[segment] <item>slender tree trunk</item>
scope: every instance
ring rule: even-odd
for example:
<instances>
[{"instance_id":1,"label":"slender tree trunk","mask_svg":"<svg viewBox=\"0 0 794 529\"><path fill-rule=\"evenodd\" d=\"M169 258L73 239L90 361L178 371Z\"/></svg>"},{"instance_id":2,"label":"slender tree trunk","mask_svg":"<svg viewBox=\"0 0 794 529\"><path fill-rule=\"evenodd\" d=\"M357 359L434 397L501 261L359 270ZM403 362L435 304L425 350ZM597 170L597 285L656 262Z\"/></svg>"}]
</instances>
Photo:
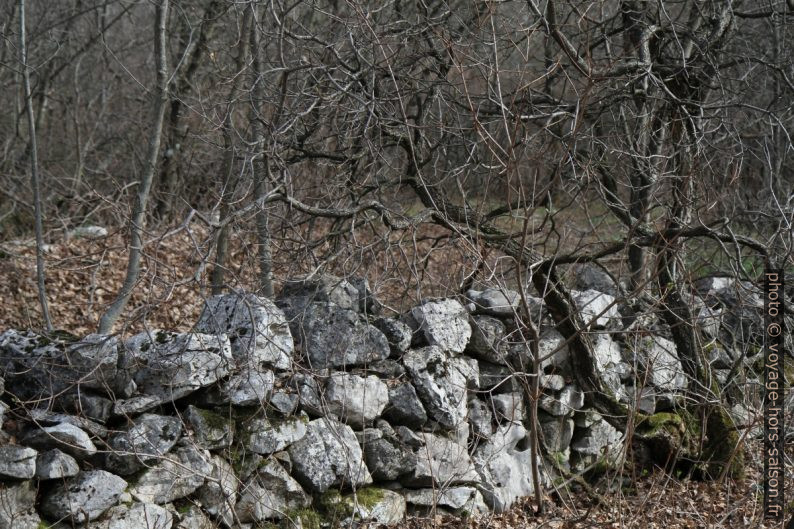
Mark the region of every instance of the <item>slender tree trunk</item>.
<instances>
[{"instance_id":1,"label":"slender tree trunk","mask_svg":"<svg viewBox=\"0 0 794 529\"><path fill-rule=\"evenodd\" d=\"M255 201L267 194L269 167L269 162L264 150L264 127L259 110L264 98L264 91L261 77L262 73L262 53L259 35L259 25L255 4L252 4L253 13L251 26L252 80L252 111L251 116L255 150L253 165L255 191ZM258 280L258 290L263 296L273 297L271 241L268 222L268 215L263 205L257 212L256 217L259 273Z\"/></svg>"},{"instance_id":2,"label":"slender tree trunk","mask_svg":"<svg viewBox=\"0 0 794 529\"><path fill-rule=\"evenodd\" d=\"M240 74L248 58L250 34L248 29L251 18L251 10L245 9L241 28L234 80L229 90L228 103L222 129L225 149L222 169L223 185L220 203L219 220L224 220L229 212L229 205L234 189L235 181L233 177L235 154L231 131L233 124L232 118L234 111L236 94L239 84L238 80L244 78ZM225 275L228 256L228 243L230 228L228 224L220 229L217 235L215 257L211 274L211 295L217 295L222 293L225 285Z\"/></svg>"},{"instance_id":3,"label":"slender tree trunk","mask_svg":"<svg viewBox=\"0 0 794 529\"><path fill-rule=\"evenodd\" d=\"M28 64L26 38L25 0L19 0L19 28L20 60L22 67L23 87L28 123L30 161L31 169L31 180L34 204L34 216L36 247L36 270L38 294L45 326L48 332L52 332L53 328L48 306L45 281L45 266L43 252L43 242L42 211L40 185L40 176L38 170L38 148L36 136L36 121L33 106L33 102Z\"/></svg>"},{"instance_id":4,"label":"slender tree trunk","mask_svg":"<svg viewBox=\"0 0 794 529\"><path fill-rule=\"evenodd\" d=\"M154 112L148 147L147 163L142 175L130 223L130 251L125 280L115 300L100 319L98 333L108 335L128 302L139 276L143 247L143 236L147 201L149 196L153 178L157 168L165 112L168 104L168 63L166 49L169 0L161 0L155 6L155 53L157 82L154 94Z\"/></svg>"}]
</instances>

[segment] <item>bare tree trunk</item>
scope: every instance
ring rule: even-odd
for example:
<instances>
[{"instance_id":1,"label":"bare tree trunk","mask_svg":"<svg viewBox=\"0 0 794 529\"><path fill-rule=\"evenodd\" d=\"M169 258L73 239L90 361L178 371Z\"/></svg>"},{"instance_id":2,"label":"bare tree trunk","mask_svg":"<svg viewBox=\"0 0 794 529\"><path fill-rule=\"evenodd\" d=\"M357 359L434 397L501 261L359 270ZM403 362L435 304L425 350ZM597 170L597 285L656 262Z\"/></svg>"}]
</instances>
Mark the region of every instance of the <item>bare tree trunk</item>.
<instances>
[{"instance_id":1,"label":"bare tree trunk","mask_svg":"<svg viewBox=\"0 0 794 529\"><path fill-rule=\"evenodd\" d=\"M228 102L222 128L225 149L222 168L223 187L220 202L219 220L223 221L229 213L229 203L233 193L235 180L233 176L235 154L231 131L232 127L232 116L234 111L236 94L239 85L239 81L243 76L239 74L243 69L249 53L249 29L251 10L245 9L241 28L234 80L229 90ZM217 295L223 292L225 281L226 263L228 256L228 245L230 226L226 223L217 233L215 256L210 282L212 295Z\"/></svg>"},{"instance_id":2,"label":"bare tree trunk","mask_svg":"<svg viewBox=\"0 0 794 529\"><path fill-rule=\"evenodd\" d=\"M19 0L20 58L22 69L24 95L27 113L31 172L31 182L33 191L36 247L36 269L38 296L42 310L42 314L47 331L53 330L47 299L45 281L45 266L43 252L43 238L42 215L40 184L40 176L38 170L38 149L36 135L36 121L33 108L33 102L27 56L25 10L25 0Z\"/></svg>"},{"instance_id":3,"label":"bare tree trunk","mask_svg":"<svg viewBox=\"0 0 794 529\"><path fill-rule=\"evenodd\" d=\"M258 19L256 11L256 4L252 4L253 13L251 26L252 80L252 112L251 116L255 150L253 165L255 192L255 201L267 195L268 159L264 151L264 128L261 115L259 111L264 97L263 83L261 78L262 66L262 53L259 35ZM257 212L256 219L258 250L259 275L258 280L258 291L265 296L273 297L271 241L268 223L268 215L263 205Z\"/></svg>"},{"instance_id":4,"label":"bare tree trunk","mask_svg":"<svg viewBox=\"0 0 794 529\"><path fill-rule=\"evenodd\" d=\"M138 187L137 198L130 223L130 252L125 280L115 300L100 319L98 332L102 334L109 333L128 302L139 276L143 245L143 235L147 202L158 161L164 117L168 101L168 64L166 50L167 24L169 0L162 0L155 6L155 52L157 83L154 94L154 113L148 148L147 163Z\"/></svg>"}]
</instances>

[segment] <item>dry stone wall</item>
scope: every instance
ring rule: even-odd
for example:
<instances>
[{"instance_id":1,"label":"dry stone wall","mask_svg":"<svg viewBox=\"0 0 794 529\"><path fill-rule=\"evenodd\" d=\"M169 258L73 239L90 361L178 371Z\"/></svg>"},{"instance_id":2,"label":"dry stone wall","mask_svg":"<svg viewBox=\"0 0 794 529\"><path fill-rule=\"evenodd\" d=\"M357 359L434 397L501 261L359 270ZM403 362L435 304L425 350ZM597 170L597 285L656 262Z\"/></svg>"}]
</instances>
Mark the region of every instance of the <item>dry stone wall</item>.
<instances>
[{"instance_id":1,"label":"dry stone wall","mask_svg":"<svg viewBox=\"0 0 794 529\"><path fill-rule=\"evenodd\" d=\"M397 317L385 317L366 282L324 276L288 282L276 301L240 292L209 298L192 333L153 330L122 340L115 336L47 338L29 331L9 330L0 335L0 368L6 386L0 405L3 427L0 442L0 528L87 527L92 529L254 527L298 521L305 527L317 528L350 521L398 522L407 515L440 512L471 515L505 511L519 498L533 493L525 391L530 350L513 320L521 296L516 292L493 289L471 291L459 299L429 299ZM672 408L688 384L675 349L662 326L613 301L620 288L598 269L583 269L576 279L575 301L594 335L596 368L617 396L648 414ZM529 296L530 314L540 324L542 365L539 428L543 451L538 462L544 487L558 478L555 468L582 472L619 459L624 437L586 405L587 397L575 384L562 336L555 330L540 298ZM706 328L716 335L733 326L752 334L755 311L735 315L734 284L713 280L692 297ZM733 350L715 347L712 356L718 371L732 368Z\"/></svg>"}]
</instances>

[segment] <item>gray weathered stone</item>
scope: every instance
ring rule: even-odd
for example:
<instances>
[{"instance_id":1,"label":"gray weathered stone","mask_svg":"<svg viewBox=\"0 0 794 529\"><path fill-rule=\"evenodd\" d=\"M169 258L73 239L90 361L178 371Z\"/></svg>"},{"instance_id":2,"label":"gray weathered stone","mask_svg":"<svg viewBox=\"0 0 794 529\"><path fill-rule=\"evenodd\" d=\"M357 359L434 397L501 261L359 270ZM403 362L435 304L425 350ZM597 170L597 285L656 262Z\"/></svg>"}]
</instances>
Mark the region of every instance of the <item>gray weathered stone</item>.
<instances>
[{"instance_id":1,"label":"gray weathered stone","mask_svg":"<svg viewBox=\"0 0 794 529\"><path fill-rule=\"evenodd\" d=\"M674 343L664 338L656 336L642 336L633 344L634 352L642 373L647 377L647 382L660 389L673 392L681 390L687 387L687 378L685 374Z\"/></svg>"},{"instance_id":2,"label":"gray weathered stone","mask_svg":"<svg viewBox=\"0 0 794 529\"><path fill-rule=\"evenodd\" d=\"M552 370L555 372L565 374L570 372L571 368L569 363L570 353L564 337L553 327L540 328L540 338L538 344L538 352L541 359L541 369L548 371Z\"/></svg>"},{"instance_id":3,"label":"gray weathered stone","mask_svg":"<svg viewBox=\"0 0 794 529\"><path fill-rule=\"evenodd\" d=\"M58 449L54 449L37 454L36 462L35 477L41 480L58 479L75 476L80 472L79 466L75 459Z\"/></svg>"},{"instance_id":4,"label":"gray weathered stone","mask_svg":"<svg viewBox=\"0 0 794 529\"><path fill-rule=\"evenodd\" d=\"M523 420L526 409L522 392L497 394L490 397L497 420L507 420L511 422L519 421Z\"/></svg>"},{"instance_id":5,"label":"gray weathered stone","mask_svg":"<svg viewBox=\"0 0 794 529\"><path fill-rule=\"evenodd\" d=\"M383 437L362 442L367 467L374 479L380 481L388 481L395 480L402 476L413 472L416 465L416 457L407 447L396 439Z\"/></svg>"},{"instance_id":6,"label":"gray weathered stone","mask_svg":"<svg viewBox=\"0 0 794 529\"><path fill-rule=\"evenodd\" d=\"M389 343L384 335L376 328L365 321L354 311L343 309L330 303L312 303L307 308L303 320L304 348L312 369L361 365L385 359L390 355Z\"/></svg>"},{"instance_id":7,"label":"gray weathered stone","mask_svg":"<svg viewBox=\"0 0 794 529\"><path fill-rule=\"evenodd\" d=\"M603 455L606 450L613 449L619 449L620 445L621 435L617 430L604 420L592 424L589 428L576 432L575 437L570 447L573 451L588 455L597 456Z\"/></svg>"},{"instance_id":8,"label":"gray weathered stone","mask_svg":"<svg viewBox=\"0 0 794 529\"><path fill-rule=\"evenodd\" d=\"M406 503L404 498L401 494L387 489L369 487L341 497L337 497L330 501L332 510L345 517L341 522L341 526L348 527L354 527L361 523L378 525L389 525L401 522L405 516L406 510Z\"/></svg>"},{"instance_id":9,"label":"gray weathered stone","mask_svg":"<svg viewBox=\"0 0 794 529\"><path fill-rule=\"evenodd\" d=\"M134 503L130 505L120 505L110 508L100 520L90 523L87 529L172 529L174 520L172 513L160 506L152 503Z\"/></svg>"},{"instance_id":10,"label":"gray weathered stone","mask_svg":"<svg viewBox=\"0 0 794 529\"><path fill-rule=\"evenodd\" d=\"M110 399L84 391L77 393L70 393L60 396L55 399L55 407L67 413L87 418L104 424L109 419L113 407L113 403Z\"/></svg>"},{"instance_id":11,"label":"gray weathered stone","mask_svg":"<svg viewBox=\"0 0 794 529\"><path fill-rule=\"evenodd\" d=\"M392 354L398 356L410 349L413 336L413 332L411 328L403 322L392 318L379 318L372 324L384 334L390 346Z\"/></svg>"},{"instance_id":12,"label":"gray weathered stone","mask_svg":"<svg viewBox=\"0 0 794 529\"><path fill-rule=\"evenodd\" d=\"M192 333L179 334L160 331L152 333L141 333L130 338L124 345L132 357L130 369L135 372L135 382L142 393L160 397L165 402L178 399L188 395L200 388L211 385L229 373L233 361L228 338L224 335L212 335Z\"/></svg>"},{"instance_id":13,"label":"gray weathered stone","mask_svg":"<svg viewBox=\"0 0 794 529\"><path fill-rule=\"evenodd\" d=\"M280 369L290 369L294 346L293 340L285 315L271 300L251 294L233 293L214 296L208 300L195 328L196 332L221 335L228 335L231 345L231 351L239 366L249 366L253 368L265 365Z\"/></svg>"},{"instance_id":14,"label":"gray weathered stone","mask_svg":"<svg viewBox=\"0 0 794 529\"><path fill-rule=\"evenodd\" d=\"M471 398L468 403L468 421L475 436L488 438L494 431L493 423L493 415L490 408L484 402L477 398Z\"/></svg>"},{"instance_id":15,"label":"gray weathered stone","mask_svg":"<svg viewBox=\"0 0 794 529\"><path fill-rule=\"evenodd\" d=\"M117 474L124 476L137 472L146 464L154 461L171 450L182 434L182 421L176 417L151 414L145 414L136 418L128 430L111 436L108 441L110 451L105 458L105 468Z\"/></svg>"},{"instance_id":16,"label":"gray weathered stone","mask_svg":"<svg viewBox=\"0 0 794 529\"><path fill-rule=\"evenodd\" d=\"M279 296L279 300L287 298L295 298L302 299L304 306L314 302L333 303L341 309L359 311L362 305L361 293L355 285L345 279L327 274L323 274L299 279L294 279L286 281Z\"/></svg>"},{"instance_id":17,"label":"gray weathered stone","mask_svg":"<svg viewBox=\"0 0 794 529\"><path fill-rule=\"evenodd\" d=\"M584 394L576 385L568 385L555 396L549 395L544 395L539 399L538 404L541 409L554 416L561 416L582 408L584 404Z\"/></svg>"},{"instance_id":18,"label":"gray weathered stone","mask_svg":"<svg viewBox=\"0 0 794 529\"><path fill-rule=\"evenodd\" d=\"M424 441L424 446L415 451L417 464L413 475L407 477L402 480L412 486L445 486L460 483L473 483L477 481L478 477L468 453L466 447L439 435L427 433L420 433Z\"/></svg>"},{"instance_id":19,"label":"gray weathered stone","mask_svg":"<svg viewBox=\"0 0 794 529\"><path fill-rule=\"evenodd\" d=\"M520 296L518 292L507 289L502 290L494 288L490 288L482 291L470 290L466 292L466 297L474 303L476 313L489 315L499 317L510 317L514 315L520 303Z\"/></svg>"},{"instance_id":20,"label":"gray weathered stone","mask_svg":"<svg viewBox=\"0 0 794 529\"><path fill-rule=\"evenodd\" d=\"M21 442L25 445L41 451L57 448L79 459L83 459L87 457L92 456L97 452L97 448L86 433L79 428L71 424L64 423L53 426L38 428L32 431L23 438Z\"/></svg>"},{"instance_id":21,"label":"gray weathered stone","mask_svg":"<svg viewBox=\"0 0 794 529\"><path fill-rule=\"evenodd\" d=\"M520 382L515 370L507 366L480 361L478 362L479 382L480 390L495 393L507 393L521 390Z\"/></svg>"},{"instance_id":22,"label":"gray weathered stone","mask_svg":"<svg viewBox=\"0 0 794 529\"><path fill-rule=\"evenodd\" d=\"M494 363L501 363L504 359L504 354L502 351L503 344L502 343L506 330L504 323L496 318L489 316L473 316L471 319L471 338L467 347L467 351L484 360Z\"/></svg>"},{"instance_id":23,"label":"gray weathered stone","mask_svg":"<svg viewBox=\"0 0 794 529\"><path fill-rule=\"evenodd\" d=\"M350 427L332 419L322 418L309 422L307 429L307 434L289 447L288 451L293 463L293 473L302 484L316 492L323 493L333 486L349 485L354 487L371 484L372 478L363 460L363 454L355 436Z\"/></svg>"},{"instance_id":24,"label":"gray weathered stone","mask_svg":"<svg viewBox=\"0 0 794 529\"><path fill-rule=\"evenodd\" d=\"M292 381L299 399L300 408L314 416L324 416L323 390L317 376L310 373L296 373Z\"/></svg>"},{"instance_id":25,"label":"gray weathered stone","mask_svg":"<svg viewBox=\"0 0 794 529\"><path fill-rule=\"evenodd\" d=\"M232 527L234 522L234 507L237 502L237 495L240 482L231 465L220 456L211 456L210 461L212 468L210 478L196 491L196 497L206 511L212 516L220 520L228 527Z\"/></svg>"},{"instance_id":26,"label":"gray weathered stone","mask_svg":"<svg viewBox=\"0 0 794 529\"><path fill-rule=\"evenodd\" d=\"M28 409L28 414L32 421L41 426L55 426L63 423L74 426L93 436L104 439L109 435L109 431L105 426L84 417L52 412L41 408Z\"/></svg>"},{"instance_id":27,"label":"gray weathered stone","mask_svg":"<svg viewBox=\"0 0 794 529\"><path fill-rule=\"evenodd\" d=\"M445 427L454 428L465 420L467 409L467 378L459 369L455 369L448 355L440 347L432 346L416 350L412 350L404 355L403 362L411 378L412 382L430 417Z\"/></svg>"},{"instance_id":28,"label":"gray weathered stone","mask_svg":"<svg viewBox=\"0 0 794 529\"><path fill-rule=\"evenodd\" d=\"M67 518L78 524L97 519L107 510L118 502L120 496L127 487L127 482L120 477L103 470L95 470L81 473L58 484L45 495L40 507L42 513L49 518L57 520Z\"/></svg>"},{"instance_id":29,"label":"gray weathered stone","mask_svg":"<svg viewBox=\"0 0 794 529\"><path fill-rule=\"evenodd\" d=\"M0 479L30 479L34 477L36 470L36 459L38 452L33 449L17 445L0 445Z\"/></svg>"},{"instance_id":30,"label":"gray weathered stone","mask_svg":"<svg viewBox=\"0 0 794 529\"><path fill-rule=\"evenodd\" d=\"M619 296L619 290L617 285L613 279L603 269L592 263L581 263L572 265L572 270L574 278L571 287L577 290L582 291L593 290L615 297Z\"/></svg>"},{"instance_id":31,"label":"gray weathered stone","mask_svg":"<svg viewBox=\"0 0 794 529\"><path fill-rule=\"evenodd\" d=\"M285 449L295 442L303 438L307 432L308 417L288 417L281 420L264 418L255 418L245 425L245 437L244 442L247 449L255 453L266 455Z\"/></svg>"},{"instance_id":32,"label":"gray weathered stone","mask_svg":"<svg viewBox=\"0 0 794 529\"><path fill-rule=\"evenodd\" d=\"M565 385L565 378L562 376L553 374L549 375L541 375L540 386L545 389L553 391L559 391L563 389Z\"/></svg>"},{"instance_id":33,"label":"gray weathered stone","mask_svg":"<svg viewBox=\"0 0 794 529\"><path fill-rule=\"evenodd\" d=\"M475 515L484 514L489 511L479 490L474 487L456 486L439 489L429 488L425 489L403 490L405 501L410 505L424 508L420 512L425 513L430 512L434 506L449 510L457 514Z\"/></svg>"},{"instance_id":34,"label":"gray weathered stone","mask_svg":"<svg viewBox=\"0 0 794 529\"><path fill-rule=\"evenodd\" d=\"M410 314L417 324L420 332L429 346L437 346L446 351L451 351L460 353L464 351L471 335L471 328L468 321L468 314L464 307L455 299L442 299L433 301L427 301L411 309Z\"/></svg>"},{"instance_id":35,"label":"gray weathered stone","mask_svg":"<svg viewBox=\"0 0 794 529\"><path fill-rule=\"evenodd\" d=\"M179 513L178 517L178 521L174 527L174 529L217 529L218 526L198 507L195 505L189 505L185 511Z\"/></svg>"},{"instance_id":36,"label":"gray weathered stone","mask_svg":"<svg viewBox=\"0 0 794 529\"><path fill-rule=\"evenodd\" d=\"M372 375L364 377L341 372L332 373L326 383L325 396L328 411L338 417L344 422L358 428L371 423L381 415L389 400L389 394L388 387L376 376Z\"/></svg>"},{"instance_id":37,"label":"gray weathered stone","mask_svg":"<svg viewBox=\"0 0 794 529\"><path fill-rule=\"evenodd\" d=\"M185 410L184 417L186 422L193 434L193 439L199 447L210 450L214 450L231 446L233 439L233 432L234 423L229 417L225 417L211 411L198 408L191 405Z\"/></svg>"},{"instance_id":38,"label":"gray weathered stone","mask_svg":"<svg viewBox=\"0 0 794 529\"><path fill-rule=\"evenodd\" d=\"M130 493L141 502L150 502L162 505L191 494L197 490L211 473L213 468L210 459L209 453L191 446L183 446L164 456L154 465L145 470L138 480L131 488Z\"/></svg>"},{"instance_id":39,"label":"gray weathered stone","mask_svg":"<svg viewBox=\"0 0 794 529\"><path fill-rule=\"evenodd\" d=\"M620 322L620 316L613 296L594 290L590 289L583 291L578 291L572 290L571 295L576 305L580 312L580 315L585 325L591 328L605 328L612 322Z\"/></svg>"},{"instance_id":40,"label":"gray weathered stone","mask_svg":"<svg viewBox=\"0 0 794 529\"><path fill-rule=\"evenodd\" d=\"M113 416L130 417L135 416L150 410L156 407L162 403L162 399L156 396L150 395L142 395L132 397L128 399L120 399L115 402L112 412Z\"/></svg>"},{"instance_id":41,"label":"gray weathered stone","mask_svg":"<svg viewBox=\"0 0 794 529\"><path fill-rule=\"evenodd\" d=\"M260 406L267 403L273 391L275 378L274 373L269 370L256 369L251 367L245 367L240 371L235 373L226 381L220 385L221 402L230 403L235 406Z\"/></svg>"},{"instance_id":42,"label":"gray weathered stone","mask_svg":"<svg viewBox=\"0 0 794 529\"><path fill-rule=\"evenodd\" d=\"M409 383L405 383L389 388L389 404L383 411L383 416L395 424L403 424L412 428L418 428L427 422L427 413L413 386Z\"/></svg>"},{"instance_id":43,"label":"gray weathered stone","mask_svg":"<svg viewBox=\"0 0 794 529\"><path fill-rule=\"evenodd\" d=\"M286 385L283 387L275 387L270 398L269 403L273 408L283 415L292 415L297 410L300 400L299 395ZM288 385L288 381L284 383Z\"/></svg>"},{"instance_id":44,"label":"gray weathered stone","mask_svg":"<svg viewBox=\"0 0 794 529\"><path fill-rule=\"evenodd\" d=\"M243 485L239 500L235 507L235 511L240 521L245 522L263 522L269 519L282 519L290 512L310 505L312 499L278 462L271 460L256 470L255 474Z\"/></svg>"},{"instance_id":45,"label":"gray weathered stone","mask_svg":"<svg viewBox=\"0 0 794 529\"><path fill-rule=\"evenodd\" d=\"M570 446L574 431L574 422L570 415L557 417L544 414L539 420L541 435L541 441L548 451L553 453L558 452L563 452Z\"/></svg>"},{"instance_id":46,"label":"gray weathered stone","mask_svg":"<svg viewBox=\"0 0 794 529\"><path fill-rule=\"evenodd\" d=\"M506 511L519 498L532 495L534 491L531 470L531 450L520 451L516 448L519 442L526 437L527 433L520 423L506 423L500 426L488 442L478 448L472 456L479 475L480 487L486 504L497 513ZM540 481L544 483L548 480L543 476ZM538 461L539 467L542 462Z\"/></svg>"},{"instance_id":47,"label":"gray weathered stone","mask_svg":"<svg viewBox=\"0 0 794 529\"><path fill-rule=\"evenodd\" d=\"M387 359L371 363L365 368L355 371L355 375L360 373L358 371L366 372L362 374L374 374L383 379L397 379L402 378L405 374L405 368L397 359Z\"/></svg>"},{"instance_id":48,"label":"gray weathered stone","mask_svg":"<svg viewBox=\"0 0 794 529\"><path fill-rule=\"evenodd\" d=\"M36 505L36 491L33 487L33 481L26 481L19 483L0 483L0 529L39 529L41 520L35 509Z\"/></svg>"}]
</instances>

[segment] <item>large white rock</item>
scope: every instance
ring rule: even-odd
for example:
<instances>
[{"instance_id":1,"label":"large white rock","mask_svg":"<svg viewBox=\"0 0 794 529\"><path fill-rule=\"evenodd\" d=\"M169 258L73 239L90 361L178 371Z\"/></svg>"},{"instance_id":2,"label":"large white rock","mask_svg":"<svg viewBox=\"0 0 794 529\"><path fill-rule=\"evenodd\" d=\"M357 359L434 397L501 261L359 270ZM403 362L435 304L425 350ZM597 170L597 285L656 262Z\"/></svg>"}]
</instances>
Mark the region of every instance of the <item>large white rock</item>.
<instances>
[{"instance_id":1,"label":"large white rock","mask_svg":"<svg viewBox=\"0 0 794 529\"><path fill-rule=\"evenodd\" d=\"M485 501L491 509L498 513L507 511L518 498L532 495L534 491L531 468L531 449L520 451L516 448L518 443L526 436L527 432L520 423L506 423L498 428L497 432L491 437L490 441L477 449L472 457L481 481L480 486ZM542 475L540 479L543 485L547 485L548 478ZM538 468L542 468L540 458L538 458Z\"/></svg>"},{"instance_id":2,"label":"large white rock","mask_svg":"<svg viewBox=\"0 0 794 529\"><path fill-rule=\"evenodd\" d=\"M331 303L310 303L306 309L302 321L303 346L313 369L331 368L361 365L372 363L388 358L391 350L388 341L381 331L369 324L356 311L343 309Z\"/></svg>"},{"instance_id":3,"label":"large white rock","mask_svg":"<svg viewBox=\"0 0 794 529\"><path fill-rule=\"evenodd\" d=\"M403 361L411 380L430 417L442 425L449 428L455 428L465 420L467 412L467 399L468 373L449 357L440 347L432 346L420 349L412 350L404 354Z\"/></svg>"},{"instance_id":4,"label":"large white rock","mask_svg":"<svg viewBox=\"0 0 794 529\"><path fill-rule=\"evenodd\" d=\"M232 527L234 520L234 507L237 501L237 495L240 483L238 477L230 464L220 456L212 456L210 460L212 467L210 478L196 491L196 496L203 507L210 515L219 519L228 527Z\"/></svg>"},{"instance_id":5,"label":"large white rock","mask_svg":"<svg viewBox=\"0 0 794 529\"><path fill-rule=\"evenodd\" d=\"M571 295L585 325L591 327L605 327L613 321L619 321L620 317L614 297L610 295L591 289L590 290L580 291L571 290Z\"/></svg>"},{"instance_id":6,"label":"large white rock","mask_svg":"<svg viewBox=\"0 0 794 529\"><path fill-rule=\"evenodd\" d=\"M156 331L152 333L143 332L130 338L124 345L132 357L131 370L135 372L135 381L141 393L158 396L164 402L175 400L188 395L199 389L213 384L231 372L233 362L229 340L225 335L214 335L191 333L173 333L162 331Z\"/></svg>"},{"instance_id":7,"label":"large white rock","mask_svg":"<svg viewBox=\"0 0 794 529\"><path fill-rule=\"evenodd\" d=\"M363 454L353 431L349 426L328 418L322 418L310 422L307 427L307 432L304 437L290 446L288 450L293 464L293 473L301 483L315 492L321 493L333 486L349 486L356 487L372 484L372 478L363 459Z\"/></svg>"},{"instance_id":8,"label":"large white rock","mask_svg":"<svg viewBox=\"0 0 794 529\"><path fill-rule=\"evenodd\" d=\"M207 302L196 326L195 331L213 334L227 334L231 342L232 352L239 365L259 366L263 364L280 369L290 369L294 345L287 320L283 312L271 300L251 294L232 293L231 294L213 296Z\"/></svg>"},{"instance_id":9,"label":"large white rock","mask_svg":"<svg viewBox=\"0 0 794 529\"><path fill-rule=\"evenodd\" d=\"M413 475L404 480L411 485L426 486L446 486L461 483L473 483L477 481L478 477L469 455L466 447L443 436L427 433L419 433L425 445L415 451L416 459L416 466Z\"/></svg>"},{"instance_id":10,"label":"large white rock","mask_svg":"<svg viewBox=\"0 0 794 529\"><path fill-rule=\"evenodd\" d=\"M145 470L131 489L130 493L141 502L163 504L185 497L191 494L204 484L206 477L210 475L213 469L208 452L191 446L184 446L165 456L155 465Z\"/></svg>"},{"instance_id":11,"label":"large white rock","mask_svg":"<svg viewBox=\"0 0 794 529\"><path fill-rule=\"evenodd\" d=\"M259 467L253 475L245 484L235 509L236 514L241 522L263 522L269 519L283 519L289 511L309 506L312 499L278 462L271 460L264 465Z\"/></svg>"},{"instance_id":12,"label":"large white rock","mask_svg":"<svg viewBox=\"0 0 794 529\"><path fill-rule=\"evenodd\" d=\"M171 529L173 526L173 515L168 510L155 504L149 503L135 503L131 506L123 505L119 505L108 510L101 520L92 523L88 525L88 529Z\"/></svg>"},{"instance_id":13,"label":"large white rock","mask_svg":"<svg viewBox=\"0 0 794 529\"><path fill-rule=\"evenodd\" d=\"M410 314L427 343L432 346L437 346L446 351L451 351L460 353L464 351L469 340L472 332L468 319L468 311L455 299L442 299L433 301L426 301L420 305L412 308Z\"/></svg>"},{"instance_id":14,"label":"large white rock","mask_svg":"<svg viewBox=\"0 0 794 529\"><path fill-rule=\"evenodd\" d=\"M673 392L687 388L687 378L685 374L674 343L664 338L656 336L643 336L633 343L633 351L641 373L647 377L647 382L660 389Z\"/></svg>"},{"instance_id":15,"label":"large white rock","mask_svg":"<svg viewBox=\"0 0 794 529\"><path fill-rule=\"evenodd\" d=\"M344 422L358 428L371 423L381 415L389 401L389 391L387 385L380 380L377 376L371 375L364 377L341 372L331 374L326 384L325 397L329 412L340 418Z\"/></svg>"},{"instance_id":16,"label":"large white rock","mask_svg":"<svg viewBox=\"0 0 794 529\"><path fill-rule=\"evenodd\" d=\"M51 519L57 520L67 518L78 524L97 519L107 510L118 502L120 496L127 487L127 482L120 477L102 470L84 472L57 485L46 494L41 504L41 512Z\"/></svg>"},{"instance_id":17,"label":"large white rock","mask_svg":"<svg viewBox=\"0 0 794 529\"><path fill-rule=\"evenodd\" d=\"M115 434L109 438L108 443L110 452L105 456L105 468L119 475L128 475L138 471L146 464L156 460L161 456L165 454L176 444L182 433L182 421L177 417L152 414L145 414L136 418L134 423L126 431Z\"/></svg>"},{"instance_id":18,"label":"large white rock","mask_svg":"<svg viewBox=\"0 0 794 529\"><path fill-rule=\"evenodd\" d=\"M304 417L288 417L282 420L263 418L255 418L245 425L245 436L244 442L249 451L256 453L266 455L285 449L293 443L305 437L307 430L307 422Z\"/></svg>"}]
</instances>

